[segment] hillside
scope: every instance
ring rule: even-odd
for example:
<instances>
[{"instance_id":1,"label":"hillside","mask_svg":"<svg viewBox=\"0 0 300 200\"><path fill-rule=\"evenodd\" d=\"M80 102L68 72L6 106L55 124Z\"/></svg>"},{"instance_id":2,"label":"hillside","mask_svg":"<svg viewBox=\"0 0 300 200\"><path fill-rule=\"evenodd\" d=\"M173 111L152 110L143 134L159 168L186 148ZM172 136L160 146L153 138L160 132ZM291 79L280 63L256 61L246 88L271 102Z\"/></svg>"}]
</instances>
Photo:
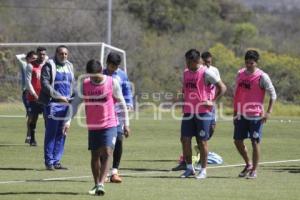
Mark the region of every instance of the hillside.
<instances>
[{"instance_id":1,"label":"hillside","mask_svg":"<svg viewBox=\"0 0 300 200\"><path fill-rule=\"evenodd\" d=\"M227 98L232 96L235 73L243 64L243 56L246 49L251 48L259 49L262 55L261 67L273 77L280 100L296 103L300 103L300 77L300 29L299 14L295 6L293 11L282 10L278 11L269 11L269 7L247 7L238 0L188 0L184 1L172 0L113 0L113 17L112 44L126 50L128 58L128 65L129 77L135 85L135 94L139 97L145 93L149 94L170 92L176 95L181 86L181 74L184 64L183 55L188 48L197 48L202 51L209 50L214 54L214 63L220 70L222 77L228 87ZM98 0L80 1L36 0L29 0L25 2L20 0L1 0L0 5L0 42L83 42L106 41L107 8L106 1ZM0 100L5 101L19 96L19 91L17 87L18 75L18 68L14 59L14 54L29 51L25 48L1 48L0 53L0 77L4 83L0 89ZM83 73L85 62L90 58L99 58L99 49L89 47L71 48L71 61L75 63L77 75ZM247 5L259 5L252 1L247 1ZM53 56L53 49L49 48L48 53Z\"/></svg>"}]
</instances>

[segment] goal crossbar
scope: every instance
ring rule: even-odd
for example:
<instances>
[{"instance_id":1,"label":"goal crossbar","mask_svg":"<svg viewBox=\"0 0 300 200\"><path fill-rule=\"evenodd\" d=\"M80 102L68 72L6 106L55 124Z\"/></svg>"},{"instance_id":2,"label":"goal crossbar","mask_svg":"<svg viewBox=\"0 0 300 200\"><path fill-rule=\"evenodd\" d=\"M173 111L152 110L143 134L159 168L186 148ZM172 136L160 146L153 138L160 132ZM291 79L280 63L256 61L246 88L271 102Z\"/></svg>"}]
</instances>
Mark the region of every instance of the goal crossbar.
<instances>
[{"instance_id":1,"label":"goal crossbar","mask_svg":"<svg viewBox=\"0 0 300 200\"><path fill-rule=\"evenodd\" d=\"M105 43L103 42L50 42L46 43L42 42L37 42L33 43L0 43L0 47L17 47L36 46L57 46L61 45L70 46L101 46L101 52L100 61L103 66L104 66L104 56L105 58L104 49L107 48L122 53L124 57L123 64L124 62L124 70L126 74L127 72L127 66L126 53L124 50Z\"/></svg>"}]
</instances>

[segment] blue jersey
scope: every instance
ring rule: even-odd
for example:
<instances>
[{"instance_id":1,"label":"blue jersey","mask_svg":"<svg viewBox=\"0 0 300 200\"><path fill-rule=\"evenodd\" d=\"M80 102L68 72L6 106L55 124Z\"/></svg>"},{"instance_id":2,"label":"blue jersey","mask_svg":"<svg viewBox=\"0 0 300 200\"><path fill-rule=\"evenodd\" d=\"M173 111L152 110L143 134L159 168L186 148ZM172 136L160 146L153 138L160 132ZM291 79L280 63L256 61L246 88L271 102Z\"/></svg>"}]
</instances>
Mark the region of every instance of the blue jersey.
<instances>
[{"instance_id":1,"label":"blue jersey","mask_svg":"<svg viewBox=\"0 0 300 200\"><path fill-rule=\"evenodd\" d=\"M72 86L71 88L72 80L72 75L71 73L66 66L61 66L57 65L56 68L57 66L56 72L56 76L54 82L54 87L55 91L59 92L62 96L69 98L71 97L72 93Z\"/></svg>"},{"instance_id":2,"label":"blue jersey","mask_svg":"<svg viewBox=\"0 0 300 200\"><path fill-rule=\"evenodd\" d=\"M118 80L119 83L121 87L123 96L127 105L133 107L133 99L132 95L131 86L127 75L122 69L118 68L112 75L113 78ZM103 73L106 75L109 75L107 69L105 69Z\"/></svg>"}]
</instances>

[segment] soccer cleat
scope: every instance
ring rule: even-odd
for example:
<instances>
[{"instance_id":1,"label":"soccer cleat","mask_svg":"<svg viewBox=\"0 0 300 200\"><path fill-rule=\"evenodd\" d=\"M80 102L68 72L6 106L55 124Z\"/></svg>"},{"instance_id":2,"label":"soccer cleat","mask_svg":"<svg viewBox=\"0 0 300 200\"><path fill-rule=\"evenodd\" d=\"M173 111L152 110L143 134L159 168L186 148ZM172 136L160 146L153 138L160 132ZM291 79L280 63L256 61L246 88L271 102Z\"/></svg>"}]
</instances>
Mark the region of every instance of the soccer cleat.
<instances>
[{"instance_id":1,"label":"soccer cleat","mask_svg":"<svg viewBox=\"0 0 300 200\"><path fill-rule=\"evenodd\" d=\"M29 144L31 139L30 135L29 137L28 135L25 140L25 143Z\"/></svg>"},{"instance_id":2,"label":"soccer cleat","mask_svg":"<svg viewBox=\"0 0 300 200\"><path fill-rule=\"evenodd\" d=\"M52 165L46 165L46 170L50 171L54 171L54 166Z\"/></svg>"},{"instance_id":3,"label":"soccer cleat","mask_svg":"<svg viewBox=\"0 0 300 200\"><path fill-rule=\"evenodd\" d=\"M122 181L121 177L117 174L113 174L112 176L111 174L110 181L112 183L121 183Z\"/></svg>"},{"instance_id":4,"label":"soccer cleat","mask_svg":"<svg viewBox=\"0 0 300 200\"><path fill-rule=\"evenodd\" d=\"M95 192L95 195L102 196L105 194L104 185L98 185Z\"/></svg>"},{"instance_id":5,"label":"soccer cleat","mask_svg":"<svg viewBox=\"0 0 300 200\"><path fill-rule=\"evenodd\" d=\"M186 169L184 173L179 177L184 178L188 178L190 176L194 176L195 174L195 173L194 169Z\"/></svg>"},{"instance_id":6,"label":"soccer cleat","mask_svg":"<svg viewBox=\"0 0 300 200\"><path fill-rule=\"evenodd\" d=\"M246 177L251 170L252 169L252 165L250 164L251 165L246 165L244 169L240 172L238 176L241 177Z\"/></svg>"},{"instance_id":7,"label":"soccer cleat","mask_svg":"<svg viewBox=\"0 0 300 200\"><path fill-rule=\"evenodd\" d=\"M90 189L88 193L91 195L95 195L96 194L97 186L95 185L91 190Z\"/></svg>"},{"instance_id":8,"label":"soccer cleat","mask_svg":"<svg viewBox=\"0 0 300 200\"><path fill-rule=\"evenodd\" d=\"M256 179L257 178L257 174L255 170L253 172L252 169L246 178L249 179Z\"/></svg>"},{"instance_id":9,"label":"soccer cleat","mask_svg":"<svg viewBox=\"0 0 300 200\"><path fill-rule=\"evenodd\" d=\"M186 170L186 165L184 161L183 163L181 163L175 167L171 169L173 170L171 171L175 171Z\"/></svg>"},{"instance_id":10,"label":"soccer cleat","mask_svg":"<svg viewBox=\"0 0 300 200\"><path fill-rule=\"evenodd\" d=\"M205 170L201 170L197 176L194 178L199 179L204 179L208 176L207 175Z\"/></svg>"},{"instance_id":11,"label":"soccer cleat","mask_svg":"<svg viewBox=\"0 0 300 200\"><path fill-rule=\"evenodd\" d=\"M32 141L30 141L30 146L37 146L37 142L34 140Z\"/></svg>"},{"instance_id":12,"label":"soccer cleat","mask_svg":"<svg viewBox=\"0 0 300 200\"><path fill-rule=\"evenodd\" d=\"M63 166L59 163L58 163L54 165L54 168L57 170L68 170L68 168Z\"/></svg>"}]
</instances>

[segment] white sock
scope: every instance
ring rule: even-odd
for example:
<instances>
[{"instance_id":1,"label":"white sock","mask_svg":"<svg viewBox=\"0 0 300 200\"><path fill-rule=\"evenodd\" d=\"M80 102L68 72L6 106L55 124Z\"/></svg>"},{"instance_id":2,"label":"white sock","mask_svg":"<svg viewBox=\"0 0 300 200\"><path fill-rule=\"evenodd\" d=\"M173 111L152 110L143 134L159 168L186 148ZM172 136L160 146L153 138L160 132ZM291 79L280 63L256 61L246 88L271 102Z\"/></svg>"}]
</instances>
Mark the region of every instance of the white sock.
<instances>
[{"instance_id":1,"label":"white sock","mask_svg":"<svg viewBox=\"0 0 300 200\"><path fill-rule=\"evenodd\" d=\"M194 164L187 164L187 169L194 170L193 165Z\"/></svg>"},{"instance_id":2,"label":"white sock","mask_svg":"<svg viewBox=\"0 0 300 200\"><path fill-rule=\"evenodd\" d=\"M202 168L201 171L201 173L205 173L206 175L206 168Z\"/></svg>"},{"instance_id":3,"label":"white sock","mask_svg":"<svg viewBox=\"0 0 300 200\"><path fill-rule=\"evenodd\" d=\"M102 183L98 183L97 186L101 186L104 187L104 184Z\"/></svg>"},{"instance_id":4,"label":"white sock","mask_svg":"<svg viewBox=\"0 0 300 200\"><path fill-rule=\"evenodd\" d=\"M113 175L118 174L118 169L116 168L112 168L111 174Z\"/></svg>"}]
</instances>

